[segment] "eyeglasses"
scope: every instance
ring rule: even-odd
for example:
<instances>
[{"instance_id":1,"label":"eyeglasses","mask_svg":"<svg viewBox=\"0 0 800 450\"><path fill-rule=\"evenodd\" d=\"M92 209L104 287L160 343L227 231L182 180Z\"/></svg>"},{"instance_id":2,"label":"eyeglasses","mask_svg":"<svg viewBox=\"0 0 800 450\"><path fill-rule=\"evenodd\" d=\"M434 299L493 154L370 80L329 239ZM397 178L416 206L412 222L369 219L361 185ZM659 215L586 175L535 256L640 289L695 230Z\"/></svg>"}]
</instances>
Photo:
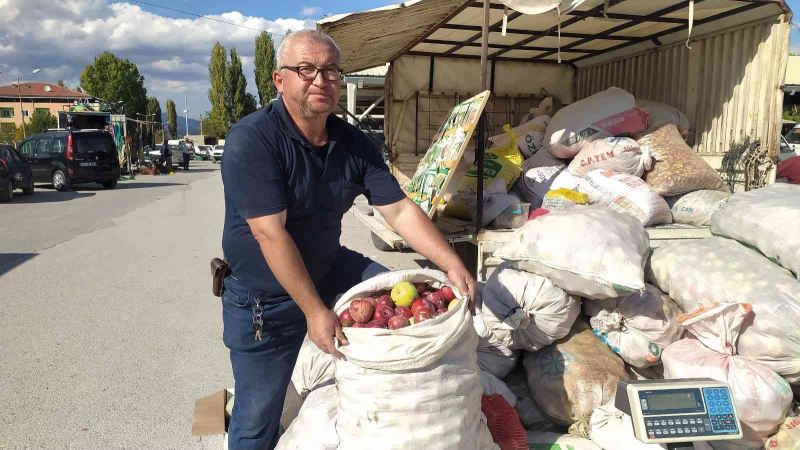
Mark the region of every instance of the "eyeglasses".
<instances>
[{"instance_id":1,"label":"eyeglasses","mask_svg":"<svg viewBox=\"0 0 800 450\"><path fill-rule=\"evenodd\" d=\"M300 78L305 81L313 81L317 76L321 71L324 79L328 81L336 81L341 80L343 74L343 70L339 68L323 68L312 66L282 66L281 69L287 69L297 73Z\"/></svg>"}]
</instances>

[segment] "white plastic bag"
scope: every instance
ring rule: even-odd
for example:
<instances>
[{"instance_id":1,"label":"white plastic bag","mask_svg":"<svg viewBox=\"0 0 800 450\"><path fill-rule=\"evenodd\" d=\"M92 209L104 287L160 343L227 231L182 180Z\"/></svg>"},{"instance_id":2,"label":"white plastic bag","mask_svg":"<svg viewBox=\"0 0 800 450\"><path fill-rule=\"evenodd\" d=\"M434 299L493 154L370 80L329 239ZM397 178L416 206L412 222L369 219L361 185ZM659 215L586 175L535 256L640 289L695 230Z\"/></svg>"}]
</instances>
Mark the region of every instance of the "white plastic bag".
<instances>
[{"instance_id":1,"label":"white plastic bag","mask_svg":"<svg viewBox=\"0 0 800 450\"><path fill-rule=\"evenodd\" d=\"M581 306L580 300L568 294L545 277L512 269L508 263L503 263L487 281L483 291L481 314L489 332L501 343L512 350L536 351L567 335L580 312Z\"/></svg>"},{"instance_id":2,"label":"white plastic bag","mask_svg":"<svg viewBox=\"0 0 800 450\"><path fill-rule=\"evenodd\" d=\"M731 238L756 248L768 257L791 271L800 279L800 185L778 183L761 189L734 194L712 218L711 229L713 233Z\"/></svg>"},{"instance_id":3,"label":"white plastic bag","mask_svg":"<svg viewBox=\"0 0 800 450\"><path fill-rule=\"evenodd\" d=\"M554 156L561 158L573 158L590 141L607 137L618 136L631 136L645 130L648 125L647 115L635 106L634 96L622 89L612 87L591 96L573 103L559 110L553 117L548 126L544 139Z\"/></svg>"},{"instance_id":4,"label":"white plastic bag","mask_svg":"<svg viewBox=\"0 0 800 450\"><path fill-rule=\"evenodd\" d=\"M301 398L305 398L311 391L319 385L334 379L334 357L325 353L316 346L306 335L299 352L297 360L292 373L291 379L294 386Z\"/></svg>"},{"instance_id":5,"label":"white plastic bag","mask_svg":"<svg viewBox=\"0 0 800 450\"><path fill-rule=\"evenodd\" d=\"M529 448L536 450L603 450L590 440L585 438L578 437L567 434L561 434L557 433L526 430L526 436Z\"/></svg>"},{"instance_id":6,"label":"white plastic bag","mask_svg":"<svg viewBox=\"0 0 800 450\"><path fill-rule=\"evenodd\" d=\"M666 199L671 208L674 223L693 225L696 226L707 226L711 224L712 215L721 208L730 197L730 193L714 190L701 190L688 193L681 196Z\"/></svg>"},{"instance_id":7,"label":"white plastic bag","mask_svg":"<svg viewBox=\"0 0 800 450\"><path fill-rule=\"evenodd\" d=\"M590 323L596 336L605 343L626 362L635 367L644 368L660 363L661 354L664 348L680 338L682 330L672 319L665 315L662 294L655 286L647 285L647 292L632 294L618 301L616 307L607 309L591 300L584 301L584 310L591 316Z\"/></svg>"},{"instance_id":8,"label":"white plastic bag","mask_svg":"<svg viewBox=\"0 0 800 450\"><path fill-rule=\"evenodd\" d=\"M625 137L610 137L592 141L586 145L575 157L569 165L569 170L575 177L582 177L594 170L602 169L641 177L643 173L651 167L652 157L647 151L643 152L635 140Z\"/></svg>"},{"instance_id":9,"label":"white plastic bag","mask_svg":"<svg viewBox=\"0 0 800 450\"><path fill-rule=\"evenodd\" d=\"M513 190L518 194L522 195L523 199L531 204L531 210L541 206L545 195L558 175L565 170L566 166L564 162L554 157L548 151L541 151L526 159L522 167L522 174L514 185Z\"/></svg>"},{"instance_id":10,"label":"white plastic bag","mask_svg":"<svg viewBox=\"0 0 800 450\"><path fill-rule=\"evenodd\" d=\"M666 379L708 377L727 384L737 414L742 426L743 438L741 443L731 442L732 446L748 445L760 447L768 437L775 433L785 418L792 399L792 390L786 381L768 368L737 355L736 345L742 326L752 311L750 304L729 303L705 308L701 307L683 316L680 323L696 338L683 339L671 345L665 350L662 358ZM725 447L727 442L713 443L714 448Z\"/></svg>"},{"instance_id":11,"label":"white plastic bag","mask_svg":"<svg viewBox=\"0 0 800 450\"><path fill-rule=\"evenodd\" d=\"M517 403L517 399L506 384L506 383L489 372L481 370L480 375L481 384L483 388L483 395L489 395L498 394L502 396L510 406L514 407Z\"/></svg>"},{"instance_id":12,"label":"white plastic bag","mask_svg":"<svg viewBox=\"0 0 800 450\"><path fill-rule=\"evenodd\" d=\"M513 262L512 267L549 278L559 287L574 295L595 299L615 298L632 293L645 290L643 265L649 249L649 242L646 232L639 221L627 214L621 214L604 207L589 206L563 211L555 211L528 222L514 233L508 244L495 252L493 256Z\"/></svg>"},{"instance_id":13,"label":"white plastic bag","mask_svg":"<svg viewBox=\"0 0 800 450\"><path fill-rule=\"evenodd\" d=\"M745 328L738 342L738 351L741 356L764 365L783 376L791 383L800 383L800 318L800 283L786 270L772 263L757 252L729 239L714 237L664 245L654 250L648 268L648 279L678 303L684 311L690 311L699 304L730 303L746 301L752 305L754 312L752 323Z\"/></svg>"},{"instance_id":14,"label":"white plastic bag","mask_svg":"<svg viewBox=\"0 0 800 450\"><path fill-rule=\"evenodd\" d=\"M308 394L297 416L281 437L275 450L335 450L339 448L339 442L336 431L337 403L338 393L335 385L321 387Z\"/></svg>"},{"instance_id":15,"label":"white plastic bag","mask_svg":"<svg viewBox=\"0 0 800 450\"><path fill-rule=\"evenodd\" d=\"M629 214L639 220L645 227L655 225L672 223L672 217L670 209L666 201L641 179L633 175L602 170L594 170L578 181L580 191L588 195L592 204L603 205L621 213Z\"/></svg>"},{"instance_id":16,"label":"white plastic bag","mask_svg":"<svg viewBox=\"0 0 800 450\"><path fill-rule=\"evenodd\" d=\"M482 449L496 449L486 424L481 421L481 396L483 391L478 373L476 349L478 341L466 299L454 286L454 291L460 300L457 307L442 315L412 326L395 330L364 328L344 328L350 345L338 347L347 359L336 361L335 377L339 393L336 428L342 450L371 448L394 449L420 448L431 449L471 448ZM354 298L392 287L403 280L415 283L427 282L436 288L450 284L445 274L434 270L421 269L391 272L380 274L353 287L340 298L334 309L337 314L342 312Z\"/></svg>"},{"instance_id":17,"label":"white plastic bag","mask_svg":"<svg viewBox=\"0 0 800 450\"><path fill-rule=\"evenodd\" d=\"M523 352L523 362L532 396L541 409L550 419L558 424L570 427L569 432L575 436L589 437L589 420L593 410L615 398L616 388L619 381L628 379L624 362L594 336L591 329L582 319L578 319L569 335L538 352Z\"/></svg>"}]
</instances>

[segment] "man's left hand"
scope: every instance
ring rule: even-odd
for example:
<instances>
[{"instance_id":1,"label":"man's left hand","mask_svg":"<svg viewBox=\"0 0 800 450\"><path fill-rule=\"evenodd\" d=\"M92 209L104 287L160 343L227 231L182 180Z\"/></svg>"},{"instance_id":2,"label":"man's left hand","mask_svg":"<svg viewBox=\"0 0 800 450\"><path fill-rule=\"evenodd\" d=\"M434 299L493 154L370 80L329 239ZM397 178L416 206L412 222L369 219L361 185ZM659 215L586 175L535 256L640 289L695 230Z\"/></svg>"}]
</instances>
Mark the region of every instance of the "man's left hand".
<instances>
[{"instance_id":1,"label":"man's left hand","mask_svg":"<svg viewBox=\"0 0 800 450\"><path fill-rule=\"evenodd\" d=\"M469 307L472 315L475 315L475 303L477 292L475 280L467 269L461 264L450 269L447 273L447 275L450 280L458 289L462 294L467 293L469 297Z\"/></svg>"}]
</instances>

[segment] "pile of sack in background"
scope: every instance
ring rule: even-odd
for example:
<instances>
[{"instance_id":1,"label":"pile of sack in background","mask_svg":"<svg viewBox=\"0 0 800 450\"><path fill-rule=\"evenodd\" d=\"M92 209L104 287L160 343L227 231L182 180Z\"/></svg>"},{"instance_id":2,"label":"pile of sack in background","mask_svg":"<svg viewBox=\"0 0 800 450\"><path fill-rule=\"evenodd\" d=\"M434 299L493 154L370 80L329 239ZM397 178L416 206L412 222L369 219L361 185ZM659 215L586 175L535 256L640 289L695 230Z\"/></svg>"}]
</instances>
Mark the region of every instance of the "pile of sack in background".
<instances>
[{"instance_id":1,"label":"pile of sack in background","mask_svg":"<svg viewBox=\"0 0 800 450\"><path fill-rule=\"evenodd\" d=\"M552 98L545 99L517 128L506 127L503 134L492 138L486 157L483 225L495 228L509 228L509 215L530 213L538 208L550 210L588 204L602 205L633 216L645 226L676 223L708 227L711 215L731 196L727 187L714 170L685 143L690 133L688 118L676 108L656 101L637 99L624 90L613 87L557 110ZM473 169L463 177L445 209L445 214L465 220L474 220L477 170ZM520 226L525 221L516 221L512 225Z\"/></svg>"}]
</instances>

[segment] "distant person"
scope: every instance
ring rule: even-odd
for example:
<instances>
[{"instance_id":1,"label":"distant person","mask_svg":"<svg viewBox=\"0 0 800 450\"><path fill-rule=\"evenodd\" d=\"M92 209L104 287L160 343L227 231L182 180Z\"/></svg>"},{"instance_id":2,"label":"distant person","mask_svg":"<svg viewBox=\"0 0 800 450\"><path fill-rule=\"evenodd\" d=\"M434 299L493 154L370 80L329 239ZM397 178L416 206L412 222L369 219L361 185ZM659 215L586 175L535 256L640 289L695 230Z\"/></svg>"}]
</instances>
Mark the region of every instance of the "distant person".
<instances>
[{"instance_id":1,"label":"distant person","mask_svg":"<svg viewBox=\"0 0 800 450\"><path fill-rule=\"evenodd\" d=\"M778 164L776 177L779 179L785 178L789 184L800 184L800 156L795 156L782 161Z\"/></svg>"},{"instance_id":2,"label":"distant person","mask_svg":"<svg viewBox=\"0 0 800 450\"><path fill-rule=\"evenodd\" d=\"M172 154L166 139L165 139L161 145L161 160L160 169L161 173L165 174L169 174L171 170L172 164Z\"/></svg>"},{"instance_id":3,"label":"distant person","mask_svg":"<svg viewBox=\"0 0 800 450\"><path fill-rule=\"evenodd\" d=\"M179 150L182 154L182 169L188 171L189 169L189 162L192 155L192 149L187 140L181 140L179 143Z\"/></svg>"}]
</instances>

